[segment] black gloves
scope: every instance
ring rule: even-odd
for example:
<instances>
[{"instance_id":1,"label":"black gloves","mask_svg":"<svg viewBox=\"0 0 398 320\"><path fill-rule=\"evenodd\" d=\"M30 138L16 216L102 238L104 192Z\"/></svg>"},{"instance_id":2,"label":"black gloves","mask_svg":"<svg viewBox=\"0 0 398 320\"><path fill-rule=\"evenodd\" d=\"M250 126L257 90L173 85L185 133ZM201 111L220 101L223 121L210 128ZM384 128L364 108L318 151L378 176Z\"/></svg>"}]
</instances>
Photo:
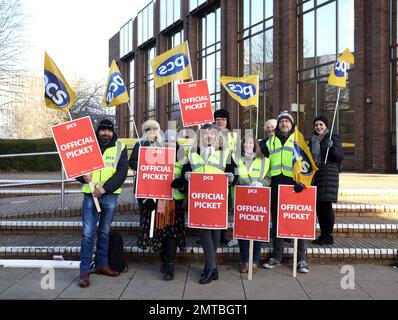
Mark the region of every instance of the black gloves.
<instances>
[{"instance_id":1,"label":"black gloves","mask_svg":"<svg viewBox=\"0 0 398 320\"><path fill-rule=\"evenodd\" d=\"M147 208L150 211L156 210L157 206L155 201L152 199L145 199L143 203Z\"/></svg>"},{"instance_id":2,"label":"black gloves","mask_svg":"<svg viewBox=\"0 0 398 320\"><path fill-rule=\"evenodd\" d=\"M183 179L179 178L177 178L173 180L171 184L171 187L175 189L184 189L184 183Z\"/></svg>"},{"instance_id":3,"label":"black gloves","mask_svg":"<svg viewBox=\"0 0 398 320\"><path fill-rule=\"evenodd\" d=\"M303 191L304 187L304 185L300 183L296 183L294 186L294 192L295 192L299 193Z\"/></svg>"}]
</instances>

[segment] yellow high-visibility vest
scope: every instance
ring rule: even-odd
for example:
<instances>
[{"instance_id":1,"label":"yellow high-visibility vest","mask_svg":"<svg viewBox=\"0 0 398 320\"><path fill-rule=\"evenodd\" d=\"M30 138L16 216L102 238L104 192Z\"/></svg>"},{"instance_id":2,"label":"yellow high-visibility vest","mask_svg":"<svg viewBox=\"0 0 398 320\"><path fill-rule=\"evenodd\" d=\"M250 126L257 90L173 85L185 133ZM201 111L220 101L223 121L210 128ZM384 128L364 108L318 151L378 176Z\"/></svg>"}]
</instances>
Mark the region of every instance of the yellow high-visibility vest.
<instances>
[{"instance_id":1,"label":"yellow high-visibility vest","mask_svg":"<svg viewBox=\"0 0 398 320\"><path fill-rule=\"evenodd\" d=\"M189 161L192 168L192 172L211 173L224 173L225 171L229 154L229 149L223 151L218 150L213 153L206 162L198 153L194 152L189 154Z\"/></svg>"},{"instance_id":2,"label":"yellow high-visibility vest","mask_svg":"<svg viewBox=\"0 0 398 320\"><path fill-rule=\"evenodd\" d=\"M124 143L117 141L115 146L106 149L102 156L104 161L105 167L104 169L96 171L92 173L92 181L96 188L102 187L108 179L109 180L116 172L118 163L122 152L126 147ZM92 193L88 184L84 184L82 188L82 192L87 193ZM122 189L120 188L113 192L113 194L121 194Z\"/></svg>"},{"instance_id":3,"label":"yellow high-visibility vest","mask_svg":"<svg viewBox=\"0 0 398 320\"><path fill-rule=\"evenodd\" d=\"M256 182L262 182L266 175L269 169L270 160L266 157L260 158L262 157L256 157L253 161L249 169L245 166L244 160L240 159L238 162L239 181L238 182L239 185L250 185Z\"/></svg>"},{"instance_id":4,"label":"yellow high-visibility vest","mask_svg":"<svg viewBox=\"0 0 398 320\"><path fill-rule=\"evenodd\" d=\"M269 152L270 168L271 172L271 176L276 176L282 174L288 177L293 177L293 164L294 142L294 134L291 134L283 146L279 138L275 135L270 139L266 142Z\"/></svg>"}]
</instances>

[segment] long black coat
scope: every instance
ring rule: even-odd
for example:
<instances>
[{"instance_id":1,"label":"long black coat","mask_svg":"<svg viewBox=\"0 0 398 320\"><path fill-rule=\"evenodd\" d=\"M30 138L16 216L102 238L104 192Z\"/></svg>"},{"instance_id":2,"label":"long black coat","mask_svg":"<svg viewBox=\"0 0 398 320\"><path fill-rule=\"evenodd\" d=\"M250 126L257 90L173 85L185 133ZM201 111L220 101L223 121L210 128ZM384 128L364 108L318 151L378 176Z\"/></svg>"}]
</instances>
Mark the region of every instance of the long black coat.
<instances>
[{"instance_id":1,"label":"long black coat","mask_svg":"<svg viewBox=\"0 0 398 320\"><path fill-rule=\"evenodd\" d=\"M320 143L321 159L321 164L318 165L319 169L316 173L313 180L313 185L317 187L317 201L324 201L337 202L339 185L339 174L342 160L344 159L344 155L340 138L338 135L334 134L332 135L333 147L329 151L328 160L326 165L324 164L326 156L327 150L327 142L329 139L329 134L327 134ZM308 145L311 151L311 139Z\"/></svg>"}]
</instances>

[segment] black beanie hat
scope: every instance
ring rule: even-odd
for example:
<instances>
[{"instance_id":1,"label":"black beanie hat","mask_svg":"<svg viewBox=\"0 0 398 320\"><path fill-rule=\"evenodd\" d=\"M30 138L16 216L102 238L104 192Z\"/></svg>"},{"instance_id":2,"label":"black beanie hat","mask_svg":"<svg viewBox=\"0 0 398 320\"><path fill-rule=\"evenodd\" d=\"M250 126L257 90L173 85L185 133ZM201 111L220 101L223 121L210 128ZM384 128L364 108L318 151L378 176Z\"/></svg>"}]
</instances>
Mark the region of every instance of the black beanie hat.
<instances>
[{"instance_id":1,"label":"black beanie hat","mask_svg":"<svg viewBox=\"0 0 398 320\"><path fill-rule=\"evenodd\" d=\"M321 121L326 125L324 126L329 127L328 122L328 118L324 115L320 115L315 118L313 123L315 127L315 124L317 121Z\"/></svg>"},{"instance_id":2,"label":"black beanie hat","mask_svg":"<svg viewBox=\"0 0 398 320\"><path fill-rule=\"evenodd\" d=\"M105 119L101 121L98 126L97 131L97 132L103 129L108 129L114 132L114 127L113 122L107 119Z\"/></svg>"},{"instance_id":3,"label":"black beanie hat","mask_svg":"<svg viewBox=\"0 0 398 320\"><path fill-rule=\"evenodd\" d=\"M214 116L215 120L217 118L227 118L229 121L229 112L227 110L223 109L219 109L214 112Z\"/></svg>"}]
</instances>

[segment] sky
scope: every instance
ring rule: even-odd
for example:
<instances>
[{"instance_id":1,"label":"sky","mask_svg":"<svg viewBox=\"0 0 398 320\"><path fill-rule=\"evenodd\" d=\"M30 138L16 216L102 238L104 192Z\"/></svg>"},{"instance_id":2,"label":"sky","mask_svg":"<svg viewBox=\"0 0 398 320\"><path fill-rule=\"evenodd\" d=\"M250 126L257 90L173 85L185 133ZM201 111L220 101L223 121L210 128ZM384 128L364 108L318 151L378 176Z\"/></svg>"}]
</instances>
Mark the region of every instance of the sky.
<instances>
[{"instance_id":1,"label":"sky","mask_svg":"<svg viewBox=\"0 0 398 320\"><path fill-rule=\"evenodd\" d=\"M30 48L27 52L25 59L28 67L34 74L43 75L44 54L45 50L57 65L67 80L75 80L82 77L94 82L103 81L107 78L108 70L108 41L129 19L134 18L137 14L151 0L115 0L107 1L85 0L23 0L25 4L26 16L26 36Z\"/></svg>"}]
</instances>

